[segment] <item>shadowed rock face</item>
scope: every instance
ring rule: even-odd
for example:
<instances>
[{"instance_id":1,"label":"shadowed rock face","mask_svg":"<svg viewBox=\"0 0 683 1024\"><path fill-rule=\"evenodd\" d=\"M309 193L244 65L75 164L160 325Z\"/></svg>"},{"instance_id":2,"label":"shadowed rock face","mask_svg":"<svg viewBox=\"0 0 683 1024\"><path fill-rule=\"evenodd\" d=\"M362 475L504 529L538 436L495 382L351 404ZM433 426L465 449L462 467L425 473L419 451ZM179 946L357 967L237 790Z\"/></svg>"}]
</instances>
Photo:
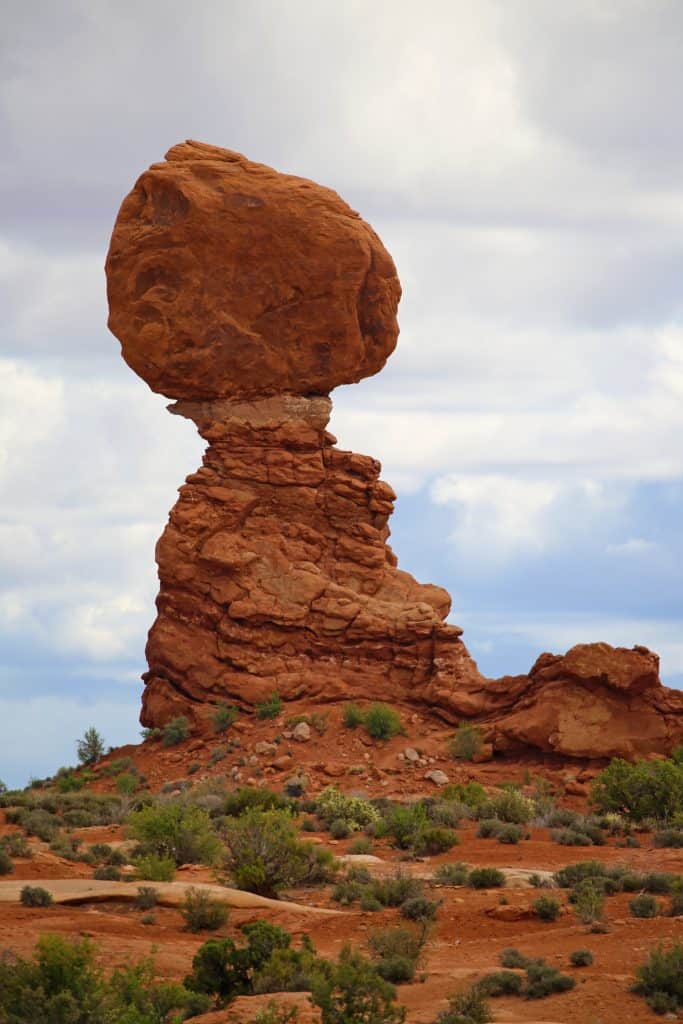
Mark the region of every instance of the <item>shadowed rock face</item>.
<instances>
[{"instance_id":1,"label":"shadowed rock face","mask_svg":"<svg viewBox=\"0 0 683 1024\"><path fill-rule=\"evenodd\" d=\"M192 419L208 443L202 467L186 480L157 549L160 583L157 618L149 634L142 723L157 727L180 712L202 722L223 699L253 705L277 690L284 699L306 697L319 701L368 698L427 705L450 722L468 718L480 721L494 750L528 746L576 756L630 755L668 749L683 738L683 698L660 685L655 654L593 645L575 648L562 658L543 654L528 676L486 680L466 650L458 627L446 623L451 597L440 587L421 584L399 569L387 541L394 496L375 459L339 450L326 428L331 408L328 391L379 371L396 344L400 287L393 264L374 232L332 191L248 161L238 154L197 143L184 143L142 175L120 209L107 260L110 327L121 341L124 359L152 388L178 400L170 411Z\"/></svg>"}]
</instances>

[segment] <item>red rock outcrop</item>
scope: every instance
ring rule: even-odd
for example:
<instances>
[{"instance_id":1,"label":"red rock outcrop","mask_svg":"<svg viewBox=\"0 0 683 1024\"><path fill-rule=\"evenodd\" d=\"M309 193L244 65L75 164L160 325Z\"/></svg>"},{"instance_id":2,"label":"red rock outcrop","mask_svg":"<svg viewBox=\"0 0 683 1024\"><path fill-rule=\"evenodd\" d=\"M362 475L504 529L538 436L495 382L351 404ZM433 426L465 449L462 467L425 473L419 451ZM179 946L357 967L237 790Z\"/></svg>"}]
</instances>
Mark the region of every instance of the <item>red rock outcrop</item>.
<instances>
[{"instance_id":1,"label":"red rock outcrop","mask_svg":"<svg viewBox=\"0 0 683 1024\"><path fill-rule=\"evenodd\" d=\"M188 478L157 547L160 584L158 615L148 639L142 723L157 727L179 712L203 720L221 700L253 705L276 691L285 699L305 697L321 701L368 698L425 704L451 722L467 718L481 722L496 750L523 745L581 757L666 749L683 736L683 700L659 684L656 655L595 645L575 648L563 658L543 654L528 676L485 680L464 646L459 628L446 622L451 598L442 588L421 584L399 569L387 541L394 496L375 459L339 450L326 428L331 408L328 391L379 371L396 344L400 287L392 260L371 228L332 191L248 161L240 155L197 143L184 143L142 175L120 209L107 260L110 327L121 341L124 359L153 389L177 400L170 411L192 419L208 443L202 467Z\"/></svg>"}]
</instances>

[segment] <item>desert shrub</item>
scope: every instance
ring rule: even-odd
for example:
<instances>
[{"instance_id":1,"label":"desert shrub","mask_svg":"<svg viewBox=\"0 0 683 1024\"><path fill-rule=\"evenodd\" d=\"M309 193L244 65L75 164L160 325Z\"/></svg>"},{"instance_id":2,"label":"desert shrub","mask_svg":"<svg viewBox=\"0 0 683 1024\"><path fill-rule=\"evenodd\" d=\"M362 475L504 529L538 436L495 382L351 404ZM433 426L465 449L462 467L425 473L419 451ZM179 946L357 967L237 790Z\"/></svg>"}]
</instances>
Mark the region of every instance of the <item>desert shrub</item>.
<instances>
[{"instance_id":1,"label":"desert shrub","mask_svg":"<svg viewBox=\"0 0 683 1024\"><path fill-rule=\"evenodd\" d=\"M228 908L226 904L215 899L206 891L191 887L187 891L180 911L186 922L186 926L189 931L196 932L204 930L215 930L225 924L228 919Z\"/></svg>"},{"instance_id":2,"label":"desert shrub","mask_svg":"<svg viewBox=\"0 0 683 1024\"><path fill-rule=\"evenodd\" d=\"M359 706L353 703L349 703L344 706L342 714L342 721L344 726L350 729L354 729L363 724L364 718L363 712Z\"/></svg>"},{"instance_id":3,"label":"desert shrub","mask_svg":"<svg viewBox=\"0 0 683 1024\"><path fill-rule=\"evenodd\" d=\"M350 831L356 831L380 820L380 815L378 811L370 802L359 797L345 795L333 786L328 786L318 796L316 800L316 809L319 817L327 824L333 821L342 820L348 824Z\"/></svg>"},{"instance_id":4,"label":"desert shrub","mask_svg":"<svg viewBox=\"0 0 683 1024\"><path fill-rule=\"evenodd\" d=\"M376 960L376 967L380 976L386 980L397 984L410 981L413 979L422 947L422 941L411 929L398 927L399 928L382 929L371 934L368 940L368 944Z\"/></svg>"},{"instance_id":5,"label":"desert shrub","mask_svg":"<svg viewBox=\"0 0 683 1024\"><path fill-rule=\"evenodd\" d=\"M553 830L551 833L551 839L558 844L568 846L589 846L593 845L592 839L585 833L572 828L564 828L559 830Z\"/></svg>"},{"instance_id":6,"label":"desert shrub","mask_svg":"<svg viewBox=\"0 0 683 1024\"><path fill-rule=\"evenodd\" d=\"M318 824L315 819L310 817L303 818L301 825L301 830L310 833L318 831Z\"/></svg>"},{"instance_id":7,"label":"desert shrub","mask_svg":"<svg viewBox=\"0 0 683 1024\"><path fill-rule=\"evenodd\" d=\"M122 876L120 871L115 865L101 865L94 870L93 877L96 880L111 881L120 881Z\"/></svg>"},{"instance_id":8,"label":"desert shrub","mask_svg":"<svg viewBox=\"0 0 683 1024\"><path fill-rule=\"evenodd\" d=\"M326 733L328 726L328 714L321 712L312 712L310 716L310 723L317 733L322 736Z\"/></svg>"},{"instance_id":9,"label":"desert shrub","mask_svg":"<svg viewBox=\"0 0 683 1024\"><path fill-rule=\"evenodd\" d=\"M423 888L422 881L398 870L394 875L382 878L372 879L370 883L370 894L386 907L399 907L407 901L421 896Z\"/></svg>"},{"instance_id":10,"label":"desert shrub","mask_svg":"<svg viewBox=\"0 0 683 1024\"><path fill-rule=\"evenodd\" d=\"M280 1005L272 999L267 1006L257 1011L256 1016L253 1018L254 1024L294 1024L298 1016L298 1010L296 1006L286 1006Z\"/></svg>"},{"instance_id":11,"label":"desert shrub","mask_svg":"<svg viewBox=\"0 0 683 1024\"><path fill-rule=\"evenodd\" d=\"M395 1005L396 992L392 985L381 978L375 965L349 946L344 946L338 961L326 973L318 975L312 986L312 1002L321 1009L321 1024L402 1024L405 1017L405 1009Z\"/></svg>"},{"instance_id":12,"label":"desert shrub","mask_svg":"<svg viewBox=\"0 0 683 1024\"><path fill-rule=\"evenodd\" d=\"M157 919L155 914L152 911L143 913L140 918L140 924L147 926L156 924Z\"/></svg>"},{"instance_id":13,"label":"desert shrub","mask_svg":"<svg viewBox=\"0 0 683 1024\"><path fill-rule=\"evenodd\" d=\"M481 889L497 887L501 887L505 885L505 875L500 871L493 867L482 867L471 870L468 878L468 882L471 887L477 889Z\"/></svg>"},{"instance_id":14,"label":"desert shrub","mask_svg":"<svg viewBox=\"0 0 683 1024\"><path fill-rule=\"evenodd\" d=\"M13 858L28 858L32 857L32 852L24 835L18 832L12 832L0 838L0 850L6 854Z\"/></svg>"},{"instance_id":15,"label":"desert shrub","mask_svg":"<svg viewBox=\"0 0 683 1024\"><path fill-rule=\"evenodd\" d=\"M479 818L495 818L505 822L516 824L524 824L530 821L535 815L535 806L532 800L526 797L516 788L500 789L485 803L480 805L478 812Z\"/></svg>"},{"instance_id":16,"label":"desert shrub","mask_svg":"<svg viewBox=\"0 0 683 1024\"><path fill-rule=\"evenodd\" d=\"M133 863L136 869L137 877L142 880L146 880L160 882L172 882L175 875L176 863L174 859L170 857L162 857L155 854L141 854L133 859Z\"/></svg>"},{"instance_id":17,"label":"desert shrub","mask_svg":"<svg viewBox=\"0 0 683 1024\"><path fill-rule=\"evenodd\" d=\"M0 875L5 875L11 873L14 869L13 861L5 849L0 849Z\"/></svg>"},{"instance_id":18,"label":"desert shrub","mask_svg":"<svg viewBox=\"0 0 683 1024\"><path fill-rule=\"evenodd\" d=\"M87 941L71 943L56 935L48 935L39 938L33 959L11 958L0 961L0 1005L5 1019L15 1024L35 1024L39 1021L54 1024L101 1024L104 1020L132 1024L167 1024L205 1011L209 1004L206 997L195 995L176 983L156 980L154 963L149 960L115 971L107 978L96 963L94 947Z\"/></svg>"},{"instance_id":19,"label":"desert shrub","mask_svg":"<svg viewBox=\"0 0 683 1024\"><path fill-rule=\"evenodd\" d=\"M20 901L24 906L33 907L46 907L53 904L53 898L50 892L42 887L26 885L22 887L20 894Z\"/></svg>"},{"instance_id":20,"label":"desert shrub","mask_svg":"<svg viewBox=\"0 0 683 1024\"><path fill-rule=\"evenodd\" d=\"M177 716L170 720L163 728L163 744L167 747L177 745L187 739L190 733L190 723L186 716Z\"/></svg>"},{"instance_id":21,"label":"desert shrub","mask_svg":"<svg viewBox=\"0 0 683 1024\"><path fill-rule=\"evenodd\" d=\"M471 761L479 752L483 745L483 739L482 730L477 726L462 722L459 725L455 734L449 742L449 750L452 757L456 759L461 759Z\"/></svg>"},{"instance_id":22,"label":"desert shrub","mask_svg":"<svg viewBox=\"0 0 683 1024\"><path fill-rule=\"evenodd\" d=\"M255 704L255 709L256 717L262 720L267 720L276 718L282 711L282 700L278 693L274 691L266 701Z\"/></svg>"},{"instance_id":23,"label":"desert shrub","mask_svg":"<svg viewBox=\"0 0 683 1024\"><path fill-rule=\"evenodd\" d=\"M336 819L329 824L329 834L335 839L342 839L346 838L350 835L351 831L349 823L342 819Z\"/></svg>"},{"instance_id":24,"label":"desert shrub","mask_svg":"<svg viewBox=\"0 0 683 1024\"><path fill-rule=\"evenodd\" d=\"M439 901L431 901L424 897L413 897L403 902L400 907L400 914L408 920L420 922L424 922L434 920L439 906Z\"/></svg>"},{"instance_id":25,"label":"desert shrub","mask_svg":"<svg viewBox=\"0 0 683 1024\"><path fill-rule=\"evenodd\" d=\"M83 736L76 744L79 762L84 765L92 765L98 762L104 754L105 750L104 742L102 737L95 727L89 727L85 732Z\"/></svg>"},{"instance_id":26,"label":"desert shrub","mask_svg":"<svg viewBox=\"0 0 683 1024\"><path fill-rule=\"evenodd\" d=\"M400 717L396 711L388 705L380 703L373 703L363 717L363 725L368 734L373 738L379 740L387 740L402 732L402 725Z\"/></svg>"},{"instance_id":27,"label":"desert shrub","mask_svg":"<svg viewBox=\"0 0 683 1024\"><path fill-rule=\"evenodd\" d=\"M123 795L132 795L140 785L139 776L133 773L125 772L120 774L116 777L115 784L117 792Z\"/></svg>"},{"instance_id":28,"label":"desert shrub","mask_svg":"<svg viewBox=\"0 0 683 1024\"><path fill-rule=\"evenodd\" d=\"M149 910L157 905L159 893L154 887L148 886L139 886L137 890L136 907L142 910Z\"/></svg>"},{"instance_id":29,"label":"desert shrub","mask_svg":"<svg viewBox=\"0 0 683 1024\"><path fill-rule=\"evenodd\" d=\"M462 886L467 884L469 874L469 870L465 864L459 862L451 864L443 864L438 867L434 875L434 880L438 885L451 886Z\"/></svg>"},{"instance_id":30,"label":"desert shrub","mask_svg":"<svg viewBox=\"0 0 683 1024\"><path fill-rule=\"evenodd\" d=\"M33 835L45 842L50 842L56 835L59 829L60 822L57 816L43 809L37 808L38 809L22 811L20 815L19 822L21 826L29 835Z\"/></svg>"},{"instance_id":31,"label":"desert shrub","mask_svg":"<svg viewBox=\"0 0 683 1024\"><path fill-rule=\"evenodd\" d=\"M550 922L555 921L559 915L561 910L561 905L559 901L551 897L546 896L542 896L533 902L532 906L535 916L543 921Z\"/></svg>"},{"instance_id":32,"label":"desert shrub","mask_svg":"<svg viewBox=\"0 0 683 1024\"><path fill-rule=\"evenodd\" d=\"M501 827L496 836L498 842L502 844L515 845L522 839L524 832L520 826L512 823L507 823Z\"/></svg>"},{"instance_id":33,"label":"desert shrub","mask_svg":"<svg viewBox=\"0 0 683 1024\"><path fill-rule=\"evenodd\" d=\"M513 969L526 969L531 960L525 956L515 948L505 948L499 956L500 962L503 967Z\"/></svg>"},{"instance_id":34,"label":"desert shrub","mask_svg":"<svg viewBox=\"0 0 683 1024\"><path fill-rule=\"evenodd\" d=\"M602 810L617 812L636 822L641 822L649 818L667 820L683 809L683 765L671 760L638 761L631 763L621 759L614 759L606 769L598 776L593 784L591 796L594 804Z\"/></svg>"},{"instance_id":35,"label":"desert shrub","mask_svg":"<svg viewBox=\"0 0 683 1024\"><path fill-rule=\"evenodd\" d=\"M677 829L669 828L658 831L653 838L654 846L658 847L679 848L683 848L683 830Z\"/></svg>"},{"instance_id":36,"label":"desert shrub","mask_svg":"<svg viewBox=\"0 0 683 1024\"><path fill-rule=\"evenodd\" d=\"M363 892L360 897L359 903L361 911L370 912L377 912L383 909L381 902L374 896L371 893Z\"/></svg>"},{"instance_id":37,"label":"desert shrub","mask_svg":"<svg viewBox=\"0 0 683 1024\"><path fill-rule=\"evenodd\" d=\"M574 909L575 914L583 924L592 925L603 920L605 896L596 883L594 879L587 878L577 884L572 892Z\"/></svg>"},{"instance_id":38,"label":"desert shrub","mask_svg":"<svg viewBox=\"0 0 683 1024\"><path fill-rule=\"evenodd\" d=\"M69 793L78 791L84 788L86 780L82 775L76 774L73 768L61 767L58 771L55 777L54 783L59 793Z\"/></svg>"},{"instance_id":39,"label":"desert shrub","mask_svg":"<svg viewBox=\"0 0 683 1024\"><path fill-rule=\"evenodd\" d=\"M469 817L470 810L467 806L455 801L442 799L430 799L425 801L426 810L430 821L438 825L450 828L456 828L464 816Z\"/></svg>"},{"instance_id":40,"label":"desert shrub","mask_svg":"<svg viewBox=\"0 0 683 1024\"><path fill-rule=\"evenodd\" d=\"M369 837L364 836L358 838L349 846L348 851L350 854L357 855L362 855L369 854L372 849L372 843Z\"/></svg>"},{"instance_id":41,"label":"desert shrub","mask_svg":"<svg viewBox=\"0 0 683 1024\"><path fill-rule=\"evenodd\" d=\"M221 734L228 730L231 725L236 721L239 713L237 708L226 703L220 703L214 712L211 719L215 733Z\"/></svg>"},{"instance_id":42,"label":"desert shrub","mask_svg":"<svg viewBox=\"0 0 683 1024\"><path fill-rule=\"evenodd\" d=\"M639 918L652 918L657 916L657 902L653 895L642 893L629 902L629 910L632 916Z\"/></svg>"},{"instance_id":43,"label":"desert shrub","mask_svg":"<svg viewBox=\"0 0 683 1024\"><path fill-rule=\"evenodd\" d=\"M478 984L486 995L492 997L515 995L521 994L523 985L523 978L512 971L505 970L489 973L479 980Z\"/></svg>"},{"instance_id":44,"label":"desert shrub","mask_svg":"<svg viewBox=\"0 0 683 1024\"><path fill-rule=\"evenodd\" d=\"M238 817L246 811L255 809L264 810L283 809L289 806L290 802L280 795L266 788L258 787L244 786L231 793L227 794L222 805L222 813L231 817Z\"/></svg>"},{"instance_id":45,"label":"desert shrub","mask_svg":"<svg viewBox=\"0 0 683 1024\"><path fill-rule=\"evenodd\" d=\"M578 949L571 952L569 958L572 965L576 967L590 966L593 962L593 955L588 949Z\"/></svg>"},{"instance_id":46,"label":"desert shrub","mask_svg":"<svg viewBox=\"0 0 683 1024\"><path fill-rule=\"evenodd\" d=\"M163 736L163 730L158 727L146 727L140 730L140 734L144 742L145 741L150 741L160 740Z\"/></svg>"},{"instance_id":47,"label":"desert shrub","mask_svg":"<svg viewBox=\"0 0 683 1024\"><path fill-rule=\"evenodd\" d=\"M412 846L415 853L419 856L435 856L451 849L459 842L457 835L450 829L431 826L423 829L415 836Z\"/></svg>"},{"instance_id":48,"label":"desert shrub","mask_svg":"<svg viewBox=\"0 0 683 1024\"><path fill-rule=\"evenodd\" d=\"M50 844L50 851L56 855L65 859L73 861L80 859L79 854L79 848L83 842L72 835L68 835L60 832Z\"/></svg>"},{"instance_id":49,"label":"desert shrub","mask_svg":"<svg viewBox=\"0 0 683 1024\"><path fill-rule=\"evenodd\" d=\"M480 820L478 825L476 834L478 838L495 838L503 827L504 823L495 818L487 818Z\"/></svg>"},{"instance_id":50,"label":"desert shrub","mask_svg":"<svg viewBox=\"0 0 683 1024\"><path fill-rule=\"evenodd\" d=\"M667 872L650 872L643 875L642 880L642 888L649 893L662 895L670 892L677 878L675 874Z\"/></svg>"},{"instance_id":51,"label":"desert shrub","mask_svg":"<svg viewBox=\"0 0 683 1024\"><path fill-rule=\"evenodd\" d=\"M569 865L557 871L554 875L554 880L559 887L564 888L572 888L582 881L607 876L607 869L605 865L597 861L584 861Z\"/></svg>"},{"instance_id":52,"label":"desert shrub","mask_svg":"<svg viewBox=\"0 0 683 1024\"><path fill-rule=\"evenodd\" d=\"M563 974L555 968L542 961L532 961L526 965L527 979L523 994L529 999L543 998L550 995L567 991L573 988L576 984L574 978Z\"/></svg>"},{"instance_id":53,"label":"desert shrub","mask_svg":"<svg viewBox=\"0 0 683 1024\"><path fill-rule=\"evenodd\" d=\"M486 802L487 798L486 790L480 783L474 782L466 783L449 783L441 792L443 799L451 801L457 801L471 808L475 808Z\"/></svg>"},{"instance_id":54,"label":"desert shrub","mask_svg":"<svg viewBox=\"0 0 683 1024\"><path fill-rule=\"evenodd\" d=\"M377 835L391 837L398 849L409 849L413 847L418 837L429 825L429 820L425 804L419 801L412 804L395 804L387 808L380 823L375 830Z\"/></svg>"},{"instance_id":55,"label":"desert shrub","mask_svg":"<svg viewBox=\"0 0 683 1024\"><path fill-rule=\"evenodd\" d=\"M110 776L115 776L124 772L130 772L137 773L137 769L134 760L128 756L114 759L101 769L103 775Z\"/></svg>"},{"instance_id":56,"label":"desert shrub","mask_svg":"<svg viewBox=\"0 0 683 1024\"><path fill-rule=\"evenodd\" d=\"M484 990L480 985L476 984L450 997L448 1007L437 1016L434 1024L488 1024L493 1018Z\"/></svg>"},{"instance_id":57,"label":"desert shrub","mask_svg":"<svg viewBox=\"0 0 683 1024\"><path fill-rule=\"evenodd\" d=\"M546 827L554 829L567 828L576 828L581 819L581 815L577 812L569 808L563 807L553 807L551 811L544 817L543 823Z\"/></svg>"},{"instance_id":58,"label":"desert shrub","mask_svg":"<svg viewBox=\"0 0 683 1024\"><path fill-rule=\"evenodd\" d=\"M552 879L537 873L532 873L528 878L529 884L535 888L553 888L553 883Z\"/></svg>"},{"instance_id":59,"label":"desert shrub","mask_svg":"<svg viewBox=\"0 0 683 1024\"><path fill-rule=\"evenodd\" d=\"M328 880L334 872L334 860L329 851L317 849L313 844L300 841L292 818L287 812L274 810L265 811L251 810L226 825L224 837L227 850L225 863L238 888L268 896L276 896L281 889L304 882L320 882Z\"/></svg>"},{"instance_id":60,"label":"desert shrub","mask_svg":"<svg viewBox=\"0 0 683 1024\"><path fill-rule=\"evenodd\" d=\"M220 850L220 844L209 815L205 810L191 804L156 802L143 807L129 815L126 824L128 834L139 841L144 849L140 853L152 853L160 857L173 859L176 864L189 863L214 863Z\"/></svg>"},{"instance_id":61,"label":"desert shrub","mask_svg":"<svg viewBox=\"0 0 683 1024\"><path fill-rule=\"evenodd\" d=\"M647 961L636 969L636 982L633 991L646 997L648 1004L658 1013L676 1013L683 1005L683 944L676 944L667 950L661 945L652 950Z\"/></svg>"}]
</instances>

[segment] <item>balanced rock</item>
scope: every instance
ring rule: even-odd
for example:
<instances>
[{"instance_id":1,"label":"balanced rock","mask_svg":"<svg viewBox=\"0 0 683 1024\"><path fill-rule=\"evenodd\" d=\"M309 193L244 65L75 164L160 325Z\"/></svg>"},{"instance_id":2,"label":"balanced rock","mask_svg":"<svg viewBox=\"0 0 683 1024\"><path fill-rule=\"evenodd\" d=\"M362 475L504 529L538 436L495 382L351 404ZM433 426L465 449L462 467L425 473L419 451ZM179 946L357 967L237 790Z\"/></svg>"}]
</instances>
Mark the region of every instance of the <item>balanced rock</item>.
<instances>
[{"instance_id":1,"label":"balanced rock","mask_svg":"<svg viewBox=\"0 0 683 1024\"><path fill-rule=\"evenodd\" d=\"M595 645L575 648L563 657L543 654L529 675L491 680L482 676L463 643L460 628L446 621L452 607L448 592L402 572L387 542L395 495L371 457L340 450L326 429L331 409L329 390L378 372L396 345L400 286L393 262L371 227L331 190L252 162L237 153L187 141L141 175L119 211L106 264L111 331L120 339L124 359L154 390L177 400L170 411L193 420L208 445L201 468L187 478L156 551L160 582L156 620L149 635L141 722L153 728L180 714L207 725L218 704L227 700L247 708L272 697L326 701L371 698L426 708L454 724L466 719L481 723L488 755L522 746L587 758L662 752L683 741L683 696L660 686L656 655Z\"/></svg>"}]
</instances>

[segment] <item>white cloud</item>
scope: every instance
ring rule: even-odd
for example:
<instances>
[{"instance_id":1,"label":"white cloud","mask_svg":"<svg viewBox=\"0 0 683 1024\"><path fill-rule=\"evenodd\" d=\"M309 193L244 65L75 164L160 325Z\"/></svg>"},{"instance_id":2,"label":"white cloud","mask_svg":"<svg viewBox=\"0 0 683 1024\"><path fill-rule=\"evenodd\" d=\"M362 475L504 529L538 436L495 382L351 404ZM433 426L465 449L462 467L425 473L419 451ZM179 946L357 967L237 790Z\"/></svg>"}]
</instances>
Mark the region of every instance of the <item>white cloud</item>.
<instances>
[{"instance_id":1,"label":"white cloud","mask_svg":"<svg viewBox=\"0 0 683 1024\"><path fill-rule=\"evenodd\" d=\"M637 556L649 553L656 547L655 543L646 539L638 537L633 537L623 542L619 543L608 544L606 548L607 553L611 555L622 556Z\"/></svg>"}]
</instances>

